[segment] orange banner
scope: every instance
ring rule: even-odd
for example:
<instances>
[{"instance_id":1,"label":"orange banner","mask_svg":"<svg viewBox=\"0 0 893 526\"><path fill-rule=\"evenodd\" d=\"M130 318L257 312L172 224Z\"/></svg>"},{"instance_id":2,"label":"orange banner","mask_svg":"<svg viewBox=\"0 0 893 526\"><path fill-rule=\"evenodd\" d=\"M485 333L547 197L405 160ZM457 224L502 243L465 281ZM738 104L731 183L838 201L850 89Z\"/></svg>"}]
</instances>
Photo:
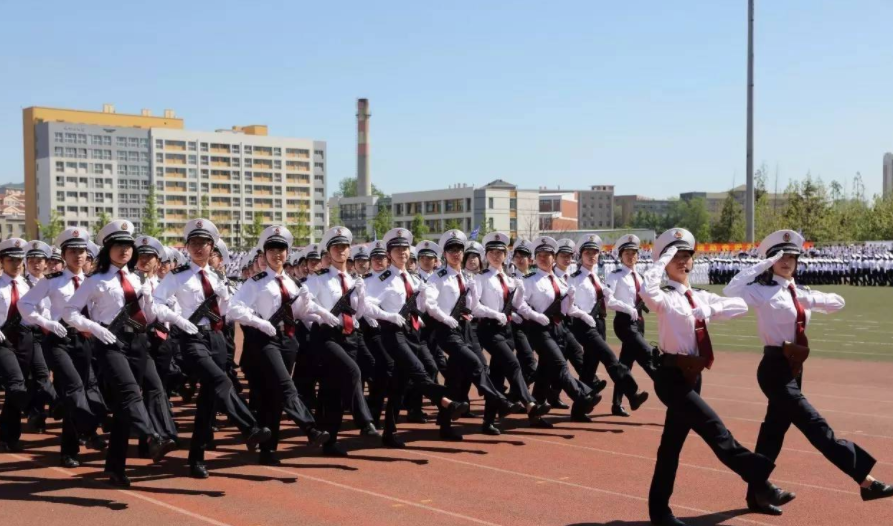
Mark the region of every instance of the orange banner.
<instances>
[{"instance_id":1,"label":"orange banner","mask_svg":"<svg viewBox=\"0 0 893 526\"><path fill-rule=\"evenodd\" d=\"M756 243L749 243L737 242L735 243L697 243L697 252L713 253L716 252L746 252L760 245ZM806 242L804 245L804 250L811 250L814 246L814 242ZM602 247L605 252L613 251L613 245L605 245ZM649 244L641 244L641 250L650 250L653 246Z\"/></svg>"}]
</instances>

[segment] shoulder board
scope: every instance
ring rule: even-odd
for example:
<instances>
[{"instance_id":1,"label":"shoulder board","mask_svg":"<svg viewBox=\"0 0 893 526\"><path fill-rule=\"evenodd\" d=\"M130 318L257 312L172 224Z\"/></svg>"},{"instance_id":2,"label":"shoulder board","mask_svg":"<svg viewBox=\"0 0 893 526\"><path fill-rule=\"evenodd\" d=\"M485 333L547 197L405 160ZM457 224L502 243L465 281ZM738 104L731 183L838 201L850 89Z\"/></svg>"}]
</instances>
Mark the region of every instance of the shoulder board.
<instances>
[{"instance_id":1,"label":"shoulder board","mask_svg":"<svg viewBox=\"0 0 893 526\"><path fill-rule=\"evenodd\" d=\"M391 276L391 271L389 270L385 270L379 277L379 278L381 281L385 281L387 279Z\"/></svg>"},{"instance_id":2,"label":"shoulder board","mask_svg":"<svg viewBox=\"0 0 893 526\"><path fill-rule=\"evenodd\" d=\"M300 284L302 284L306 282L307 281L307 277L303 277L298 280L299 285Z\"/></svg>"},{"instance_id":3,"label":"shoulder board","mask_svg":"<svg viewBox=\"0 0 893 526\"><path fill-rule=\"evenodd\" d=\"M618 268L616 269L611 273L617 273L622 272L623 269L622 268Z\"/></svg>"},{"instance_id":4,"label":"shoulder board","mask_svg":"<svg viewBox=\"0 0 893 526\"><path fill-rule=\"evenodd\" d=\"M317 275L324 275L328 273L330 269L329 268L325 268L325 269L320 270L315 273Z\"/></svg>"},{"instance_id":5,"label":"shoulder board","mask_svg":"<svg viewBox=\"0 0 893 526\"><path fill-rule=\"evenodd\" d=\"M691 290L699 291L704 292L706 292L706 289L695 287L691 287Z\"/></svg>"},{"instance_id":6,"label":"shoulder board","mask_svg":"<svg viewBox=\"0 0 893 526\"><path fill-rule=\"evenodd\" d=\"M522 277L527 278L529 278L535 275L536 273L536 271L532 271Z\"/></svg>"},{"instance_id":7,"label":"shoulder board","mask_svg":"<svg viewBox=\"0 0 893 526\"><path fill-rule=\"evenodd\" d=\"M362 276L364 280L372 276L373 274L374 273L370 272L368 273L367 273Z\"/></svg>"},{"instance_id":8,"label":"shoulder board","mask_svg":"<svg viewBox=\"0 0 893 526\"><path fill-rule=\"evenodd\" d=\"M189 265L185 264L172 270L171 273L176 274L183 272L189 269Z\"/></svg>"},{"instance_id":9,"label":"shoulder board","mask_svg":"<svg viewBox=\"0 0 893 526\"><path fill-rule=\"evenodd\" d=\"M446 268L442 269L437 272L437 276L443 278L447 273L448 272Z\"/></svg>"},{"instance_id":10,"label":"shoulder board","mask_svg":"<svg viewBox=\"0 0 893 526\"><path fill-rule=\"evenodd\" d=\"M43 277L46 279L52 279L63 275L64 272L61 271L53 273L49 274L48 274Z\"/></svg>"},{"instance_id":11,"label":"shoulder board","mask_svg":"<svg viewBox=\"0 0 893 526\"><path fill-rule=\"evenodd\" d=\"M299 289L302 285L302 282L298 279L293 276L289 276L290 278L297 286Z\"/></svg>"},{"instance_id":12,"label":"shoulder board","mask_svg":"<svg viewBox=\"0 0 893 526\"><path fill-rule=\"evenodd\" d=\"M263 271L252 277L253 281L259 281L264 278L268 275L267 271Z\"/></svg>"},{"instance_id":13,"label":"shoulder board","mask_svg":"<svg viewBox=\"0 0 893 526\"><path fill-rule=\"evenodd\" d=\"M677 289L673 286L670 285L666 285L661 287L662 290L667 292L676 290Z\"/></svg>"},{"instance_id":14,"label":"shoulder board","mask_svg":"<svg viewBox=\"0 0 893 526\"><path fill-rule=\"evenodd\" d=\"M492 269L488 267L488 268L483 270L481 273L481 275L483 275L488 274L491 270Z\"/></svg>"},{"instance_id":15,"label":"shoulder board","mask_svg":"<svg viewBox=\"0 0 893 526\"><path fill-rule=\"evenodd\" d=\"M579 276L582 272L582 270L578 270L571 274L571 277L575 277Z\"/></svg>"},{"instance_id":16,"label":"shoulder board","mask_svg":"<svg viewBox=\"0 0 893 526\"><path fill-rule=\"evenodd\" d=\"M795 287L800 290L809 291L811 290L809 286L801 285L800 286L799 284Z\"/></svg>"}]
</instances>

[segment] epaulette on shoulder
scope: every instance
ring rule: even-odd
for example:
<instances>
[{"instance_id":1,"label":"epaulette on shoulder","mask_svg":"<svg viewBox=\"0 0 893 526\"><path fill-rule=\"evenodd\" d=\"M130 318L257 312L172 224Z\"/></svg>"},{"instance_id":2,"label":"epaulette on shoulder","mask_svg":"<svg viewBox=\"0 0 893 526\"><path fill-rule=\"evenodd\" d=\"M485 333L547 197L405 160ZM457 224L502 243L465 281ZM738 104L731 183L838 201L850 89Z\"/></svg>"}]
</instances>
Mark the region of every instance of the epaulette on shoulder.
<instances>
[{"instance_id":1,"label":"epaulette on shoulder","mask_svg":"<svg viewBox=\"0 0 893 526\"><path fill-rule=\"evenodd\" d=\"M307 281L307 277L303 277L298 280L298 283L302 284L306 282Z\"/></svg>"},{"instance_id":2,"label":"epaulette on shoulder","mask_svg":"<svg viewBox=\"0 0 893 526\"><path fill-rule=\"evenodd\" d=\"M488 274L491 270L492 269L488 267L488 268L483 270L481 273L481 275L483 275Z\"/></svg>"},{"instance_id":3,"label":"epaulette on shoulder","mask_svg":"<svg viewBox=\"0 0 893 526\"><path fill-rule=\"evenodd\" d=\"M63 275L64 272L63 271L59 271L54 273L48 274L43 277L46 279L52 279Z\"/></svg>"},{"instance_id":4,"label":"epaulette on shoulder","mask_svg":"<svg viewBox=\"0 0 893 526\"><path fill-rule=\"evenodd\" d=\"M299 288L302 286L302 282L297 278L296 278L293 276L289 276L291 280L295 283L298 288Z\"/></svg>"},{"instance_id":5,"label":"epaulette on shoulder","mask_svg":"<svg viewBox=\"0 0 893 526\"><path fill-rule=\"evenodd\" d=\"M661 289L666 292L668 292L676 290L677 289L673 286L669 285L664 285L666 286L662 286Z\"/></svg>"},{"instance_id":6,"label":"epaulette on shoulder","mask_svg":"<svg viewBox=\"0 0 893 526\"><path fill-rule=\"evenodd\" d=\"M578 270L571 274L571 277L575 277L579 276L582 272L581 268L580 270L579 268Z\"/></svg>"},{"instance_id":7,"label":"epaulette on shoulder","mask_svg":"<svg viewBox=\"0 0 893 526\"><path fill-rule=\"evenodd\" d=\"M706 289L695 287L691 287L691 290L697 291L706 292Z\"/></svg>"},{"instance_id":8,"label":"epaulette on shoulder","mask_svg":"<svg viewBox=\"0 0 893 526\"><path fill-rule=\"evenodd\" d=\"M382 273L379 277L379 278L381 281L385 281L387 279L391 276L391 272L390 270L386 270L386 271Z\"/></svg>"},{"instance_id":9,"label":"epaulette on shoulder","mask_svg":"<svg viewBox=\"0 0 893 526\"><path fill-rule=\"evenodd\" d=\"M326 268L318 271L315 274L320 276L329 273L330 268Z\"/></svg>"},{"instance_id":10,"label":"epaulette on shoulder","mask_svg":"<svg viewBox=\"0 0 893 526\"><path fill-rule=\"evenodd\" d=\"M618 268L612 271L614 272L611 273L617 273L622 272L623 269L622 268Z\"/></svg>"},{"instance_id":11,"label":"epaulette on shoulder","mask_svg":"<svg viewBox=\"0 0 893 526\"><path fill-rule=\"evenodd\" d=\"M189 269L189 264L185 264L181 266L176 268L171 271L173 274L177 274L185 271Z\"/></svg>"},{"instance_id":12,"label":"epaulette on shoulder","mask_svg":"<svg viewBox=\"0 0 893 526\"><path fill-rule=\"evenodd\" d=\"M268 275L267 271L262 271L251 278L255 281L259 281L264 278Z\"/></svg>"},{"instance_id":13,"label":"epaulette on shoulder","mask_svg":"<svg viewBox=\"0 0 893 526\"><path fill-rule=\"evenodd\" d=\"M443 278L447 273L448 271L445 267L437 272L437 276Z\"/></svg>"},{"instance_id":14,"label":"epaulette on shoulder","mask_svg":"<svg viewBox=\"0 0 893 526\"><path fill-rule=\"evenodd\" d=\"M527 278L529 278L535 275L536 273L536 271L532 271L522 277Z\"/></svg>"},{"instance_id":15,"label":"epaulette on shoulder","mask_svg":"<svg viewBox=\"0 0 893 526\"><path fill-rule=\"evenodd\" d=\"M372 272L368 272L362 276L363 279L367 279L374 275L373 274Z\"/></svg>"},{"instance_id":16,"label":"epaulette on shoulder","mask_svg":"<svg viewBox=\"0 0 893 526\"><path fill-rule=\"evenodd\" d=\"M795 287L799 290L809 291L811 290L809 286L799 284Z\"/></svg>"}]
</instances>

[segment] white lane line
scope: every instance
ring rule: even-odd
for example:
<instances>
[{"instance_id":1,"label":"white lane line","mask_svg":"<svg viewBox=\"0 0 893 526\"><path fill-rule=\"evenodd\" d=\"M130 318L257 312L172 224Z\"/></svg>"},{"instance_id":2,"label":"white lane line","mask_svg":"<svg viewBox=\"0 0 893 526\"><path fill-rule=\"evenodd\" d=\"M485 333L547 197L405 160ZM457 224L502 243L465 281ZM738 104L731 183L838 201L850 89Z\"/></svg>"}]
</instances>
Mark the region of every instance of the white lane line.
<instances>
[{"instance_id":1,"label":"white lane line","mask_svg":"<svg viewBox=\"0 0 893 526\"><path fill-rule=\"evenodd\" d=\"M405 506L409 506L435 513L446 515L451 517L486 526L500 526L500 525L465 515L403 499L335 482L311 476L280 468L264 466L268 470L290 475L300 479L304 479L336 487L344 490L356 492L397 503Z\"/></svg>"},{"instance_id":2,"label":"white lane line","mask_svg":"<svg viewBox=\"0 0 893 526\"><path fill-rule=\"evenodd\" d=\"M812 398L820 397L824 398L844 400L849 400L863 402L876 403L893 404L893 400L886 400L868 399L864 398L833 395L829 395L816 392L809 392L807 397ZM714 384L710 383L704 385L719 387L726 389L734 389L758 392L762 395L762 391L758 388L739 386L733 386L725 384Z\"/></svg>"},{"instance_id":3,"label":"white lane line","mask_svg":"<svg viewBox=\"0 0 893 526\"><path fill-rule=\"evenodd\" d=\"M641 497L583 485L562 480L499 468L478 463L474 463L411 450L403 451L417 456L435 459L457 464L496 472L534 480L541 482L547 482L591 492L598 493L644 502L649 500L645 497ZM771 526L767 523L732 516L722 513L681 505L675 503L672 507L706 515L715 515L731 520L762 526Z\"/></svg>"},{"instance_id":4,"label":"white lane line","mask_svg":"<svg viewBox=\"0 0 893 526\"><path fill-rule=\"evenodd\" d=\"M810 379L807 384L818 384L838 386L853 389L869 389L873 391L882 390L887 386L853 384L815 380ZM754 372L751 374L739 374L711 371L710 376L726 376L743 378L747 378L752 380L756 380L756 370L754 367ZM724 384L714 384L711 382L705 385L716 385L721 387ZM870 366L876 365L876 363L871 363Z\"/></svg>"},{"instance_id":5,"label":"white lane line","mask_svg":"<svg viewBox=\"0 0 893 526\"><path fill-rule=\"evenodd\" d=\"M859 413L849 411L829 409L816 407L816 409L821 413L838 413L843 415L874 418L879 419L893 419L893 415L882 415ZM765 407L767 406L767 402L758 402L736 399L732 399L708 396L706 397L701 397L706 400L714 400L718 401L739 403L751 405L755 405Z\"/></svg>"},{"instance_id":6,"label":"white lane line","mask_svg":"<svg viewBox=\"0 0 893 526\"><path fill-rule=\"evenodd\" d=\"M868 345L876 345L884 347L893 347L893 343L889 342L858 341L856 340L843 340L825 339L810 337L810 342L841 343ZM744 335L732 333L727 333L712 331L710 331L711 335L740 339L759 340L758 336L750 335Z\"/></svg>"},{"instance_id":7,"label":"white lane line","mask_svg":"<svg viewBox=\"0 0 893 526\"><path fill-rule=\"evenodd\" d=\"M232 526L211 518L179 507L138 493L130 490L124 490L118 489L112 486L103 487L103 488L127 495L187 516L215 526ZM66 475L70 477L101 485L98 481L81 477L76 473L63 468L47 465L37 461L32 458L15 454L11 454L12 457L24 461L29 461L40 466Z\"/></svg>"},{"instance_id":8,"label":"white lane line","mask_svg":"<svg viewBox=\"0 0 893 526\"><path fill-rule=\"evenodd\" d=\"M888 357L893 355L891 352L885 353L878 353L855 351L829 350L819 349L810 347L810 351L817 353L840 354L876 356L884 356ZM755 351L760 350L753 345L726 343L718 343L716 347L737 347L754 349Z\"/></svg>"}]
</instances>

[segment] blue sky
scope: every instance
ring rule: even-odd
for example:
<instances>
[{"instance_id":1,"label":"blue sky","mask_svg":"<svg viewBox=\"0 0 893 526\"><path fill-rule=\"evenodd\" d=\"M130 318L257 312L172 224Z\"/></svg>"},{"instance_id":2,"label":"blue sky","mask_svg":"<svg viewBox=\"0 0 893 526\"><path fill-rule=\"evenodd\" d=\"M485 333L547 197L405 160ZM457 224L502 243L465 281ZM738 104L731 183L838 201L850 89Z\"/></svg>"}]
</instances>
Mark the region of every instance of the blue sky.
<instances>
[{"instance_id":1,"label":"blue sky","mask_svg":"<svg viewBox=\"0 0 893 526\"><path fill-rule=\"evenodd\" d=\"M371 99L372 181L387 193L441 187L454 183L482 184L499 177L524 187L614 184L618 193L663 197L694 190L720 191L745 181L746 0L534 2L332 2L88 2L0 2L0 65L5 76L0 86L0 182L22 181L21 108L34 105L98 110L106 101L126 113L174 108L190 129L212 130L239 124L268 124L272 135L315 138L328 141L330 193L341 178L355 175L355 98ZM847 181L860 171L869 194L880 192L882 154L893 149L893 2L889 1L757 0L756 160L779 172L779 187L807 173Z\"/></svg>"}]
</instances>

